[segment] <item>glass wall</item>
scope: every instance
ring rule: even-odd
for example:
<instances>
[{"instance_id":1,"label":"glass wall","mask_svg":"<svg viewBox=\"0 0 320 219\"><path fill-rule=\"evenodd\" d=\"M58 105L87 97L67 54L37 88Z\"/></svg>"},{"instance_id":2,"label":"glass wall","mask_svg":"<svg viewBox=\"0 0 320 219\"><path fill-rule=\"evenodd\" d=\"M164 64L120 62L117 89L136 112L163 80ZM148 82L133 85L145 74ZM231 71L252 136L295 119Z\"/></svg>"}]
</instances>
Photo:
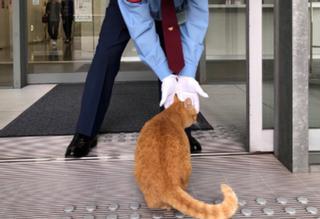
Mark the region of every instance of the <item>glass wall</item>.
<instances>
[{"instance_id":1,"label":"glass wall","mask_svg":"<svg viewBox=\"0 0 320 219\"><path fill-rule=\"evenodd\" d=\"M207 72L207 82L220 82L224 83L229 82L233 83L235 82L246 83L246 8L245 1L241 0L210 0L210 24L207 36L206 46Z\"/></svg>"},{"instance_id":2,"label":"glass wall","mask_svg":"<svg viewBox=\"0 0 320 219\"><path fill-rule=\"evenodd\" d=\"M309 122L310 128L315 129L320 129L320 0L314 0L310 3L312 3L312 7L310 10L311 30L311 54L309 82ZM320 147L316 150L320 150Z\"/></svg>"},{"instance_id":3,"label":"glass wall","mask_svg":"<svg viewBox=\"0 0 320 219\"><path fill-rule=\"evenodd\" d=\"M12 49L12 12L11 1L9 0L4 0L0 1L0 25L1 29L0 34L0 86L5 86L5 87L14 85L13 84L13 64Z\"/></svg>"},{"instance_id":4,"label":"glass wall","mask_svg":"<svg viewBox=\"0 0 320 219\"><path fill-rule=\"evenodd\" d=\"M274 129L274 120L273 122L274 114L274 0L263 0L263 25L262 29L263 33L262 32L263 40L263 129Z\"/></svg>"},{"instance_id":5,"label":"glass wall","mask_svg":"<svg viewBox=\"0 0 320 219\"><path fill-rule=\"evenodd\" d=\"M211 109L210 114L212 120L212 124L223 127L227 130L234 130L239 136L239 141L245 144L247 135L246 126L246 82L247 84L246 68L246 1L242 0L209 0L210 14L210 21L206 41L206 78L208 85L205 86L211 95L209 100Z\"/></svg>"},{"instance_id":6,"label":"glass wall","mask_svg":"<svg viewBox=\"0 0 320 219\"><path fill-rule=\"evenodd\" d=\"M320 54L320 0L309 0L309 3L312 3L312 7L309 8L310 16L310 29L311 33L310 54L311 59L310 63L309 86L309 122L310 128L320 128ZM264 0L265 3L263 11L263 55L264 59L263 66L263 77L264 81L263 88L263 125L265 129L270 129L274 128L273 119L274 106L273 91L274 91L273 84L273 45L273 0L268 1Z\"/></svg>"},{"instance_id":7,"label":"glass wall","mask_svg":"<svg viewBox=\"0 0 320 219\"><path fill-rule=\"evenodd\" d=\"M71 32L71 42L65 42L67 37L63 25L63 21L61 18L57 31L57 40L53 41L49 33L49 23L46 23L46 17L44 17L48 0L44 0L36 1L28 0L28 22L29 52L29 74L38 73L62 73L83 72L87 72L94 54L103 20L104 20L106 7L109 5L109 0L83 1L74 1L75 14L75 18L72 23ZM139 61L132 43L131 41L124 52L123 61L130 60ZM61 3L61 0L56 0L56 2ZM86 1L86 5L82 3Z\"/></svg>"}]
</instances>

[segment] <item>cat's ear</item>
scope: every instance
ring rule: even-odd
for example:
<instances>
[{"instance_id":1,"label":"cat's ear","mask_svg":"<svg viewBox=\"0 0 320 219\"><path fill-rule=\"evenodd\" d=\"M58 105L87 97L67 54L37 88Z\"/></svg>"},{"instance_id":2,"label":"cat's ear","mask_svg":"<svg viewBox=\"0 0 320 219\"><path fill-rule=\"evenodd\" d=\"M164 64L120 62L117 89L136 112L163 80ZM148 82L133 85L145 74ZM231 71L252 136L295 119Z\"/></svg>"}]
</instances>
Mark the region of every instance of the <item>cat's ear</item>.
<instances>
[{"instance_id":1,"label":"cat's ear","mask_svg":"<svg viewBox=\"0 0 320 219\"><path fill-rule=\"evenodd\" d=\"M193 101L189 98L188 98L184 101L184 105L186 109L191 109L193 107L192 102Z\"/></svg>"}]
</instances>

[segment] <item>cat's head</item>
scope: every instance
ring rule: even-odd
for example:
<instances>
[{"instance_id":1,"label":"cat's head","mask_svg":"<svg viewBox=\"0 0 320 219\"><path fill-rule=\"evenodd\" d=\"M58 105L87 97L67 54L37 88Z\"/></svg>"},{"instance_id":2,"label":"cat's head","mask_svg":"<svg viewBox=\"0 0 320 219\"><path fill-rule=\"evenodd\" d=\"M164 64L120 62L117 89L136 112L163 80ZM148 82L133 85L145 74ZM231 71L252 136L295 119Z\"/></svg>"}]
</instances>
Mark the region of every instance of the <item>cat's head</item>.
<instances>
[{"instance_id":1,"label":"cat's head","mask_svg":"<svg viewBox=\"0 0 320 219\"><path fill-rule=\"evenodd\" d=\"M179 100L177 96L175 96L175 103L179 105L179 112L183 120L185 128L189 127L197 122L197 116L198 114L195 108L192 103L192 99L188 98L184 101L183 102Z\"/></svg>"}]
</instances>

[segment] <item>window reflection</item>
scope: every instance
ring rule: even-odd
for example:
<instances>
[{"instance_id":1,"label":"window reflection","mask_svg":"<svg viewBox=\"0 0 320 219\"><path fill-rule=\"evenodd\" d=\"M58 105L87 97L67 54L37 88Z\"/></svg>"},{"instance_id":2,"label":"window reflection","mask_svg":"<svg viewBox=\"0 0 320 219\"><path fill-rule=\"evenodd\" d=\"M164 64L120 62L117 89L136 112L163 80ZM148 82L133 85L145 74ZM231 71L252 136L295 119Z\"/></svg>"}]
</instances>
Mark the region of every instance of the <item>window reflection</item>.
<instances>
[{"instance_id":1,"label":"window reflection","mask_svg":"<svg viewBox=\"0 0 320 219\"><path fill-rule=\"evenodd\" d=\"M263 42L263 129L274 129L274 120L273 122L274 114L274 0L264 1L263 7L263 18L262 16L263 22L262 32Z\"/></svg>"},{"instance_id":2,"label":"window reflection","mask_svg":"<svg viewBox=\"0 0 320 219\"><path fill-rule=\"evenodd\" d=\"M309 85L309 122L310 128L320 128L320 110L319 112L320 106L320 1L317 0L310 1L311 6L310 11L310 19L311 23L310 28L311 35L310 52L311 50L310 57L310 64Z\"/></svg>"},{"instance_id":3,"label":"window reflection","mask_svg":"<svg viewBox=\"0 0 320 219\"><path fill-rule=\"evenodd\" d=\"M76 1L72 0L44 0L36 1L28 0L28 31L29 43L28 47L29 57L29 73L60 73L83 72L87 72L94 54L98 40L101 26L105 16L105 11L110 1L103 0L91 1L89 11L90 22L84 18L80 19L72 19L75 15L71 8L72 2L76 8ZM136 51L131 41L127 47L123 55L124 60L131 60L140 61L137 57ZM50 16L45 15L51 12Z\"/></svg>"},{"instance_id":4,"label":"window reflection","mask_svg":"<svg viewBox=\"0 0 320 219\"><path fill-rule=\"evenodd\" d=\"M246 129L246 85L247 81L246 72L246 19L247 13L245 1L241 0L209 0L210 15L209 26L206 38L206 80L208 84L204 87L209 93L210 99L206 100L202 100L202 106L209 106L210 122L218 127L221 126L228 130L235 130L239 135L239 141L245 145L247 136Z\"/></svg>"},{"instance_id":5,"label":"window reflection","mask_svg":"<svg viewBox=\"0 0 320 219\"><path fill-rule=\"evenodd\" d=\"M13 79L12 48L12 8L11 1L9 0L2 0L0 6L0 25L1 29L0 34L0 86L12 86L13 84Z\"/></svg>"}]
</instances>

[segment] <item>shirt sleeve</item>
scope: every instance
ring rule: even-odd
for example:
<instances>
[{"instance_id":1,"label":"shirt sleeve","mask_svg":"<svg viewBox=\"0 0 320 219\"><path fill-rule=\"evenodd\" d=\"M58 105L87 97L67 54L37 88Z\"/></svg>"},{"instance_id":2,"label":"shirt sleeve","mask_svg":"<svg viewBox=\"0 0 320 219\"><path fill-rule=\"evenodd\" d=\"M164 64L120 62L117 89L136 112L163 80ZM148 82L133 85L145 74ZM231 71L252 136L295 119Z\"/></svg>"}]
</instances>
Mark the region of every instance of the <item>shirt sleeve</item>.
<instances>
[{"instance_id":1,"label":"shirt sleeve","mask_svg":"<svg viewBox=\"0 0 320 219\"><path fill-rule=\"evenodd\" d=\"M188 0L188 4L186 14L186 21L180 27L182 43L183 50L185 63L185 66L179 74L183 76L187 76L195 78L196 73L198 64L204 48L203 44L208 27L209 19L209 15L208 0Z\"/></svg>"},{"instance_id":2,"label":"shirt sleeve","mask_svg":"<svg viewBox=\"0 0 320 219\"><path fill-rule=\"evenodd\" d=\"M129 31L129 33L135 45L138 54L142 61L148 65L156 74L161 81L166 77L172 74L172 71L169 69L167 59L162 48L161 47L159 37L156 32L154 19L152 17L150 13L149 4L146 0L140 0L142 2L132 3L127 0L118 0L119 6L123 17Z\"/></svg>"}]
</instances>

